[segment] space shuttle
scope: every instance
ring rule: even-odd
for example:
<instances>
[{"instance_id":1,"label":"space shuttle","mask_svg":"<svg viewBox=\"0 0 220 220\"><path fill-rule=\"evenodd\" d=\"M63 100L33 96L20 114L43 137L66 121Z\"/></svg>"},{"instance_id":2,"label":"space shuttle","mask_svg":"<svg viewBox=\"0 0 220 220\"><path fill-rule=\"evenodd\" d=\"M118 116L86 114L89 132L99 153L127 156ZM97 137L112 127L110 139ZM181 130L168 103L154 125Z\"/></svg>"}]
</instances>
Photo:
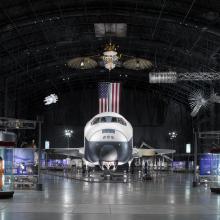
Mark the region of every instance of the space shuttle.
<instances>
[{"instance_id":1,"label":"space shuttle","mask_svg":"<svg viewBox=\"0 0 220 220\"><path fill-rule=\"evenodd\" d=\"M71 156L81 157L87 166L94 166L98 165L102 170L116 170L118 165L119 166L127 163L131 163L134 157L149 156L153 156L157 154L165 154L174 153L174 150L164 149L141 149L133 147L133 129L129 121L128 121L121 115L117 113L113 112L104 112L95 116L89 121L87 123L84 129L84 147L80 148L54 148L53 150L57 153L63 154Z\"/></svg>"},{"instance_id":2,"label":"space shuttle","mask_svg":"<svg viewBox=\"0 0 220 220\"><path fill-rule=\"evenodd\" d=\"M99 165L102 170L106 169L110 169L115 170L118 165L124 164L132 160L133 148L133 129L131 125L124 117L117 113L113 112L105 112L97 115L90 120L86 125L84 131L84 159L95 165Z\"/></svg>"}]
</instances>

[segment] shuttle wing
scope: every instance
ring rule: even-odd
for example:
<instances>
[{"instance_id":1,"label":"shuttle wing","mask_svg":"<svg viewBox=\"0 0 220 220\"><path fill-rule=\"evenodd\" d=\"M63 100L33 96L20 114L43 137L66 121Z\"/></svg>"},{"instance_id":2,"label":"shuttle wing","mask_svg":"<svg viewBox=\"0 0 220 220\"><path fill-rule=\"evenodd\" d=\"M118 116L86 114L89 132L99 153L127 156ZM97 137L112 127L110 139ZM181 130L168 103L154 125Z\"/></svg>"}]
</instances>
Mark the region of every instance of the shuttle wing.
<instances>
[{"instance_id":1,"label":"shuttle wing","mask_svg":"<svg viewBox=\"0 0 220 220\"><path fill-rule=\"evenodd\" d=\"M84 148L52 148L48 150L47 151L49 152L59 154L70 156L72 156L82 158L84 157Z\"/></svg>"},{"instance_id":2,"label":"shuttle wing","mask_svg":"<svg viewBox=\"0 0 220 220\"><path fill-rule=\"evenodd\" d=\"M52 148L46 151L57 154L59 154L63 155L76 157L80 158L84 161L86 165L90 167L94 167L94 164L91 163L85 160L84 155L84 147L80 148Z\"/></svg>"},{"instance_id":3,"label":"shuttle wing","mask_svg":"<svg viewBox=\"0 0 220 220\"><path fill-rule=\"evenodd\" d=\"M156 153L157 154L161 155L168 154L172 154L176 152L176 150L168 149L154 149Z\"/></svg>"},{"instance_id":4,"label":"shuttle wing","mask_svg":"<svg viewBox=\"0 0 220 220\"><path fill-rule=\"evenodd\" d=\"M156 155L161 155L172 154L176 152L175 150L169 149L147 149L133 148L133 157L148 157Z\"/></svg>"}]
</instances>

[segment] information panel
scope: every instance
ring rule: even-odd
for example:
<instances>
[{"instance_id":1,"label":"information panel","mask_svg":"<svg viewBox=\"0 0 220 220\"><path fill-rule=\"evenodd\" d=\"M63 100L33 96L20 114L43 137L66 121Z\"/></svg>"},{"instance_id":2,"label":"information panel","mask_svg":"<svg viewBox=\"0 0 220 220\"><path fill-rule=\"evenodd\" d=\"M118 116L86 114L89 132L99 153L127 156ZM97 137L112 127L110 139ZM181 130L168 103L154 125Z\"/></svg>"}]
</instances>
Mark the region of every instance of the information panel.
<instances>
[{"instance_id":1,"label":"information panel","mask_svg":"<svg viewBox=\"0 0 220 220\"><path fill-rule=\"evenodd\" d=\"M186 168L186 161L173 161L172 166L173 164L173 170L175 171L179 171L187 169Z\"/></svg>"},{"instance_id":2,"label":"information panel","mask_svg":"<svg viewBox=\"0 0 220 220\"><path fill-rule=\"evenodd\" d=\"M14 149L14 156L13 161L14 165L13 174L18 175L31 175L35 173L34 164L34 150L29 148L18 148Z\"/></svg>"},{"instance_id":3,"label":"information panel","mask_svg":"<svg viewBox=\"0 0 220 220\"><path fill-rule=\"evenodd\" d=\"M220 175L220 155L218 154L212 154L209 153L202 155L200 159L200 175Z\"/></svg>"}]
</instances>

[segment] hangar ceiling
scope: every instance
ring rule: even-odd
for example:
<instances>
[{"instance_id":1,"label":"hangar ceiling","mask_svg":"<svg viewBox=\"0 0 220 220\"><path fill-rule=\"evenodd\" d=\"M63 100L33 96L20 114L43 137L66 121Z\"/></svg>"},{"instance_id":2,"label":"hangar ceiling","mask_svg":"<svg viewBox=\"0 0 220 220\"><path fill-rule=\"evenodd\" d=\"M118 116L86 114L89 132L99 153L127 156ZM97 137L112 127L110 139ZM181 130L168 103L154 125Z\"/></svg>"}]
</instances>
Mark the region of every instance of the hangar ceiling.
<instances>
[{"instance_id":1,"label":"hangar ceiling","mask_svg":"<svg viewBox=\"0 0 220 220\"><path fill-rule=\"evenodd\" d=\"M97 81L104 80L116 80L123 81L126 86L159 92L182 103L187 104L190 91L200 88L209 90L217 86L219 82L202 81L184 82L173 84L148 84L148 78L149 71L134 71L117 68L110 72L102 67L91 70L78 70L70 69L66 64L70 58L82 56L90 56L102 53L104 44L110 40L118 45L121 53L149 59L154 65L152 71L201 72L218 72L220 68L220 0L120 0L116 1L98 0L37 0L1 0L0 5L0 58L1 80L1 97L14 94L24 100L31 98L38 101L50 92L61 93L79 87L95 86ZM125 29L123 33L97 33L97 24L104 27L108 24L124 24ZM0 102L4 103L4 97Z\"/></svg>"}]
</instances>

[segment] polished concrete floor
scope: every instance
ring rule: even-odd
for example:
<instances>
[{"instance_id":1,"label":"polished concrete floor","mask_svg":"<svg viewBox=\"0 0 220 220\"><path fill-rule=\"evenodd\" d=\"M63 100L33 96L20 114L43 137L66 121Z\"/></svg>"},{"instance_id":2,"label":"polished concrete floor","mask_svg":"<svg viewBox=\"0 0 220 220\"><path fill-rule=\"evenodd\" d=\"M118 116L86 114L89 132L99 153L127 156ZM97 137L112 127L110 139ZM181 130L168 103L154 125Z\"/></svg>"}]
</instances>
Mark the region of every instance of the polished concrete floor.
<instances>
[{"instance_id":1,"label":"polished concrete floor","mask_svg":"<svg viewBox=\"0 0 220 220\"><path fill-rule=\"evenodd\" d=\"M194 188L191 186L192 176L183 174L170 174L166 176L159 176L152 181L145 182L123 183L93 183L81 182L68 179L64 179L60 177L44 176L43 180L44 188L43 192L28 190L24 191L20 190L15 192L14 198L9 200L0 200L0 220L18 220L23 219L40 220L49 219L56 220L60 219L67 220L71 219L82 220L108 220L112 219L127 220L136 219L140 220L145 219L153 220L164 219L162 220L173 219L184 220L188 219L192 220L196 219L201 220L205 220L220 219L220 195L210 193L209 187L201 186Z\"/></svg>"}]
</instances>

